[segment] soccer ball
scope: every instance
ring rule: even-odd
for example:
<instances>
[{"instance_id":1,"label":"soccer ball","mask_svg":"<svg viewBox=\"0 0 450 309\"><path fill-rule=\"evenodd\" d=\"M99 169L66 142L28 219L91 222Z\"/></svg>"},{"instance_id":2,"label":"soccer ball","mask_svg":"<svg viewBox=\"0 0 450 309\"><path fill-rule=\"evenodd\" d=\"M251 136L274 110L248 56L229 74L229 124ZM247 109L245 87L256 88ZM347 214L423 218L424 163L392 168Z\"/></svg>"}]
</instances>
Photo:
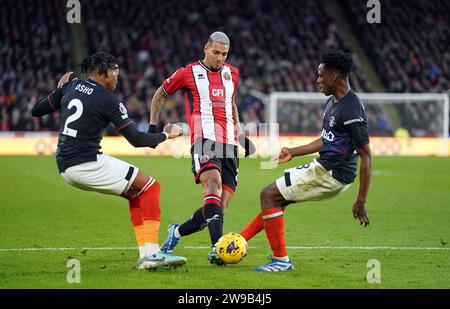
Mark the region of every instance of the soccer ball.
<instances>
[{"instance_id":1,"label":"soccer ball","mask_svg":"<svg viewBox=\"0 0 450 309\"><path fill-rule=\"evenodd\" d=\"M244 237L237 233L229 233L224 235L220 238L216 244L216 251L219 257L224 263L229 264L236 264L240 262L247 256L248 246L246 241Z\"/></svg>"}]
</instances>

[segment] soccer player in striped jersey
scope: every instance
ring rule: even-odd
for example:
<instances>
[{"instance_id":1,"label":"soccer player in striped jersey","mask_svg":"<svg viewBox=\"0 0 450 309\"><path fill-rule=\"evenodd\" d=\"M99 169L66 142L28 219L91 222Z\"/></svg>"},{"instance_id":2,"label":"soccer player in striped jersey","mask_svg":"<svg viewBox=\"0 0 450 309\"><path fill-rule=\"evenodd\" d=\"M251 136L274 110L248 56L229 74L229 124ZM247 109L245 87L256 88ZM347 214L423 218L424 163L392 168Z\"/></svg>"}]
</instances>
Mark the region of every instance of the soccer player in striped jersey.
<instances>
[{"instance_id":1,"label":"soccer player in striped jersey","mask_svg":"<svg viewBox=\"0 0 450 309\"><path fill-rule=\"evenodd\" d=\"M239 123L238 111L235 103L239 79L239 70L233 66L225 63L230 47L229 37L224 32L214 32L210 36L204 48L205 57L177 70L172 76L165 80L155 93L150 104L151 113L150 130L154 132L166 97L180 90L184 91L186 118L189 123L191 134L192 171L196 182L202 184L204 196L203 206L199 208L193 213L192 217L182 224L173 224L169 226L167 239L161 248L163 252L171 254L182 236L186 236L201 230L207 226L210 234L212 252L207 256L210 263L218 265L224 264L216 254L214 246L223 233L223 216L237 187L238 167L238 142L246 149L246 157L256 151L250 140L243 135Z\"/></svg>"},{"instance_id":2,"label":"soccer player in striped jersey","mask_svg":"<svg viewBox=\"0 0 450 309\"><path fill-rule=\"evenodd\" d=\"M70 79L73 72L66 73L58 83L58 88L38 102L32 109L32 116L39 117L59 110L61 114L61 122L56 156L59 173L66 182L79 189L120 196L128 199L131 221L134 227L140 254L137 265L137 269L156 269L162 267L172 268L183 265L187 260L183 257L171 256L160 252L158 241L158 234L160 222L160 210L159 206L160 184L134 166L118 159L102 153L100 145L103 130L111 121L120 133L135 147L154 147L168 139L182 135L182 129L175 125L167 124L162 133L150 134L139 132L128 116L126 108L117 98L113 92L118 82L119 69L115 57L106 53L99 52L82 60L81 69L89 75L87 80Z\"/></svg>"},{"instance_id":3,"label":"soccer player in striped jersey","mask_svg":"<svg viewBox=\"0 0 450 309\"><path fill-rule=\"evenodd\" d=\"M360 183L358 195L352 209L354 218L359 220L361 225L368 226L369 222L366 210L366 198L368 193L371 173L371 152L367 124L367 117L363 105L358 96L350 87L348 78L353 64L351 55L339 49L330 48L324 51L321 56L321 62L318 68L318 76L317 83L319 88L325 95L330 96L326 103L323 118L323 128L321 137L309 144L293 148L282 148L279 157L279 163L289 162L293 157L311 154L319 151L319 158L315 159L309 164L288 169L284 171L284 175L263 189L261 193L261 211L240 233L247 241L264 229L266 233L273 255L268 263L254 269L263 272L275 272L293 270L294 266L287 253L284 235L284 210L287 205L300 202L324 200L335 196L347 189L356 177L358 155L361 159L360 170Z\"/></svg>"}]
</instances>

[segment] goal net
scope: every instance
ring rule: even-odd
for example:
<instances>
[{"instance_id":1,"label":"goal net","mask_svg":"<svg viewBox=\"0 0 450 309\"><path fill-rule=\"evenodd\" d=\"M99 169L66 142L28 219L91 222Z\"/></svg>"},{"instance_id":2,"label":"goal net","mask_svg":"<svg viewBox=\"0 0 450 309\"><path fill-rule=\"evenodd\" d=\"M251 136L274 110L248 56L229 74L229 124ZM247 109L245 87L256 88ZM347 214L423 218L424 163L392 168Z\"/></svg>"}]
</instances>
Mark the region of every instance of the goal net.
<instances>
[{"instance_id":1,"label":"goal net","mask_svg":"<svg viewBox=\"0 0 450 309\"><path fill-rule=\"evenodd\" d=\"M379 155L430 155L449 156L449 96L445 93L358 93L365 107L368 118L369 133L371 138L371 143L374 154ZM323 93L300 92L272 92L269 97L269 105L266 111L266 118L269 123L279 123L279 135L284 136L319 136L322 127L323 108L327 98Z\"/></svg>"}]
</instances>

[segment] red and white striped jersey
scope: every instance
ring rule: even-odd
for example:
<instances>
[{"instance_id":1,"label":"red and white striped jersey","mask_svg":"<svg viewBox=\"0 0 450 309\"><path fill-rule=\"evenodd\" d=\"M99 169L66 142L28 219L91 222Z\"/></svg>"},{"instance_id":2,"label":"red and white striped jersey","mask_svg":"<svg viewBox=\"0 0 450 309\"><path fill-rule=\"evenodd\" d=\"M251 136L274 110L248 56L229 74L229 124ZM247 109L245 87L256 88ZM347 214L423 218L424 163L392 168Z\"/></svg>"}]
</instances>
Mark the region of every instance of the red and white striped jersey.
<instances>
[{"instance_id":1,"label":"red and white striped jersey","mask_svg":"<svg viewBox=\"0 0 450 309\"><path fill-rule=\"evenodd\" d=\"M238 69L228 64L224 64L220 70L216 71L212 71L199 60L184 67L179 69L170 77L163 82L162 89L168 96L181 89L185 91L184 95L186 114L186 119L189 123L191 134L191 145L199 138L203 138L222 143L227 144L237 145L236 127L233 116L233 96L237 90L239 79L239 73Z\"/></svg>"}]
</instances>

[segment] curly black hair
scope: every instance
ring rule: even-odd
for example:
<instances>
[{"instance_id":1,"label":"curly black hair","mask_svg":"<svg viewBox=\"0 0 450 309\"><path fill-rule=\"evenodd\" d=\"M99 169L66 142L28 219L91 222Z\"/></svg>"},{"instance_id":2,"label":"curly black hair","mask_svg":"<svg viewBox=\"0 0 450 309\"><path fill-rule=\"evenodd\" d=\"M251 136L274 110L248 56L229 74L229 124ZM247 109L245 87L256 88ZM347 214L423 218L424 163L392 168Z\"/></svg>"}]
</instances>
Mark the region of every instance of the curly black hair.
<instances>
[{"instance_id":1,"label":"curly black hair","mask_svg":"<svg viewBox=\"0 0 450 309\"><path fill-rule=\"evenodd\" d=\"M338 71L345 76L348 76L351 71L353 66L353 62L351 53L349 53L341 49L335 48L328 48L321 54L320 59L321 63L323 63L326 69L330 69Z\"/></svg>"},{"instance_id":2,"label":"curly black hair","mask_svg":"<svg viewBox=\"0 0 450 309\"><path fill-rule=\"evenodd\" d=\"M92 72L96 72L102 75L107 73L108 69L112 69L117 68L117 61L115 57L105 52L98 52L86 58L80 63L81 72L91 74Z\"/></svg>"}]
</instances>

